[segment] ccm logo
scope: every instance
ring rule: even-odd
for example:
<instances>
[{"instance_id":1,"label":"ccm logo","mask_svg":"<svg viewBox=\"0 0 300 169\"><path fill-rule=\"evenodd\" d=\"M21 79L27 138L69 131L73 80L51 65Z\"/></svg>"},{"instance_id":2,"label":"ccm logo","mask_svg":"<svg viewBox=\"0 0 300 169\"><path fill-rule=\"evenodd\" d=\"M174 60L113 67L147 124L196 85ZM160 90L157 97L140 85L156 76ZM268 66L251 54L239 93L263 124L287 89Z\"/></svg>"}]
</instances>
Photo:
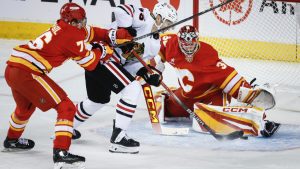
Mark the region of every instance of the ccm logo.
<instances>
[{"instance_id":1,"label":"ccm logo","mask_svg":"<svg viewBox=\"0 0 300 169\"><path fill-rule=\"evenodd\" d=\"M249 110L246 108L223 108L223 112L246 112Z\"/></svg>"},{"instance_id":2,"label":"ccm logo","mask_svg":"<svg viewBox=\"0 0 300 169\"><path fill-rule=\"evenodd\" d=\"M153 97L152 92L150 87L145 87L144 89L144 93L146 101L146 103L151 119L150 119L152 123L158 123L159 121L157 117L158 114L157 113L154 100Z\"/></svg>"}]
</instances>

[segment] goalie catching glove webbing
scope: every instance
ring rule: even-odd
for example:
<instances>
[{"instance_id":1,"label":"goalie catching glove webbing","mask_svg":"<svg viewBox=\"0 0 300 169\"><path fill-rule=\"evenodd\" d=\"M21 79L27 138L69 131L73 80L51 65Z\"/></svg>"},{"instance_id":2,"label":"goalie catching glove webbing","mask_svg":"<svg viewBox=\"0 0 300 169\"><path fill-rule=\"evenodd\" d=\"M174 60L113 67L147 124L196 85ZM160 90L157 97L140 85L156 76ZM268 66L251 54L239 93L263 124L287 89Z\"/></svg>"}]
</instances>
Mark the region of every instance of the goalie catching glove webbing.
<instances>
[{"instance_id":1,"label":"goalie catching glove webbing","mask_svg":"<svg viewBox=\"0 0 300 169\"><path fill-rule=\"evenodd\" d=\"M155 73L150 74L146 68L144 67L140 68L136 74L136 75L141 77L150 85L158 87L161 83L162 79L162 74L157 69L150 65L148 65Z\"/></svg>"}]
</instances>

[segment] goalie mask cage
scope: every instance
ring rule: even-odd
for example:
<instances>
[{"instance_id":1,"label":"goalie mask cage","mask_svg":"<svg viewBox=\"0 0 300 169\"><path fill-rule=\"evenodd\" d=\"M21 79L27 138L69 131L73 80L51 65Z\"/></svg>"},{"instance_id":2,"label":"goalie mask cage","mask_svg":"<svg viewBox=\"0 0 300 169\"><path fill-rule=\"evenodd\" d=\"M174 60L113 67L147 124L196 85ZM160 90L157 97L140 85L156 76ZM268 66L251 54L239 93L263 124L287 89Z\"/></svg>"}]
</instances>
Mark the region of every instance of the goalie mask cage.
<instances>
[{"instance_id":1,"label":"goalie mask cage","mask_svg":"<svg viewBox=\"0 0 300 169\"><path fill-rule=\"evenodd\" d=\"M194 26L198 27L200 34L200 40L204 41L214 46L218 51L221 58L227 63L232 66L249 81L256 77L255 83L259 84L270 83L275 89L275 97L277 101L277 108L281 108L296 111L300 111L300 26L300 0L234 0L234 1L213 11L194 19L193 22ZM197 13L226 0L194 0L193 12ZM281 100L281 96L288 97L291 100L287 103Z\"/></svg>"}]
</instances>

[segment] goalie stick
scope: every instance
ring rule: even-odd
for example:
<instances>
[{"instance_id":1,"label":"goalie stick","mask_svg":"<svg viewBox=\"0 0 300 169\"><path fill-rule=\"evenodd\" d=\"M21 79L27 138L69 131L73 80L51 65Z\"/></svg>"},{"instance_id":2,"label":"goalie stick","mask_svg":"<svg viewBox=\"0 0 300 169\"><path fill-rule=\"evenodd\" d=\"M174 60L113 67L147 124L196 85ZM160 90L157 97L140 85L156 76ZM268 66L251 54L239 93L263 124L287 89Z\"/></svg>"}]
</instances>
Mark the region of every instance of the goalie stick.
<instances>
[{"instance_id":1,"label":"goalie stick","mask_svg":"<svg viewBox=\"0 0 300 169\"><path fill-rule=\"evenodd\" d=\"M174 98L177 103L188 113L194 118L195 118L198 123L202 126L212 135L218 140L220 141L225 140L232 140L240 138L243 138L244 132L242 131L235 131L226 135L223 135L215 133L207 124L205 124L203 120L202 120L190 109L167 87L167 85L162 82L161 83L161 84L167 91L170 95L170 96ZM131 52L134 54L134 55L147 70L151 73L153 73L153 70L146 64L144 60L142 60L140 56L134 51Z\"/></svg>"},{"instance_id":2,"label":"goalie stick","mask_svg":"<svg viewBox=\"0 0 300 169\"><path fill-rule=\"evenodd\" d=\"M129 43L132 43L133 41L137 41L141 39L145 38L149 36L151 36L160 32L162 32L178 25L189 20L193 19L195 17L199 16L216 9L233 1L235 0L228 0L226 1L221 3L210 8L198 13L186 18L179 21L173 24L166 27L162 28L150 33L134 38L133 39L132 41L126 42L122 44L117 45L114 47L119 47L124 46Z\"/></svg>"},{"instance_id":3,"label":"goalie stick","mask_svg":"<svg viewBox=\"0 0 300 169\"><path fill-rule=\"evenodd\" d=\"M150 85L146 83L147 84L142 85L143 92L145 97L146 104L148 111L151 124L153 129L154 129L155 133L163 135L187 135L189 132L189 128L172 128L161 126L159 119L158 114L153 96L153 93Z\"/></svg>"}]
</instances>

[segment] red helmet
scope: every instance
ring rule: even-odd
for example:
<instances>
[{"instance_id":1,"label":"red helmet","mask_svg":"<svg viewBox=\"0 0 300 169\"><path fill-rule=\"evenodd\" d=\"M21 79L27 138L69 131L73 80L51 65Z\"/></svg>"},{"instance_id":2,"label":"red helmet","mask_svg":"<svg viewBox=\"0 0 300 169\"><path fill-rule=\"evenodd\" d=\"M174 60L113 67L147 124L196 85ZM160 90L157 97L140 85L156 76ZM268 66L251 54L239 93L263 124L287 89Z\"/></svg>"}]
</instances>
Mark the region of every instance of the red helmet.
<instances>
[{"instance_id":1,"label":"red helmet","mask_svg":"<svg viewBox=\"0 0 300 169\"><path fill-rule=\"evenodd\" d=\"M188 58L192 57L191 58L191 60L192 62L193 54L198 50L199 46L199 40L198 42L199 37L199 33L196 28L190 25L186 25L181 28L180 29L177 35L178 35L178 38L179 46L181 50L186 56Z\"/></svg>"},{"instance_id":2,"label":"red helmet","mask_svg":"<svg viewBox=\"0 0 300 169\"><path fill-rule=\"evenodd\" d=\"M78 21L86 19L86 15L85 11L82 7L75 3L67 3L63 5L60 11L60 13L61 19L68 23L75 20Z\"/></svg>"}]
</instances>

